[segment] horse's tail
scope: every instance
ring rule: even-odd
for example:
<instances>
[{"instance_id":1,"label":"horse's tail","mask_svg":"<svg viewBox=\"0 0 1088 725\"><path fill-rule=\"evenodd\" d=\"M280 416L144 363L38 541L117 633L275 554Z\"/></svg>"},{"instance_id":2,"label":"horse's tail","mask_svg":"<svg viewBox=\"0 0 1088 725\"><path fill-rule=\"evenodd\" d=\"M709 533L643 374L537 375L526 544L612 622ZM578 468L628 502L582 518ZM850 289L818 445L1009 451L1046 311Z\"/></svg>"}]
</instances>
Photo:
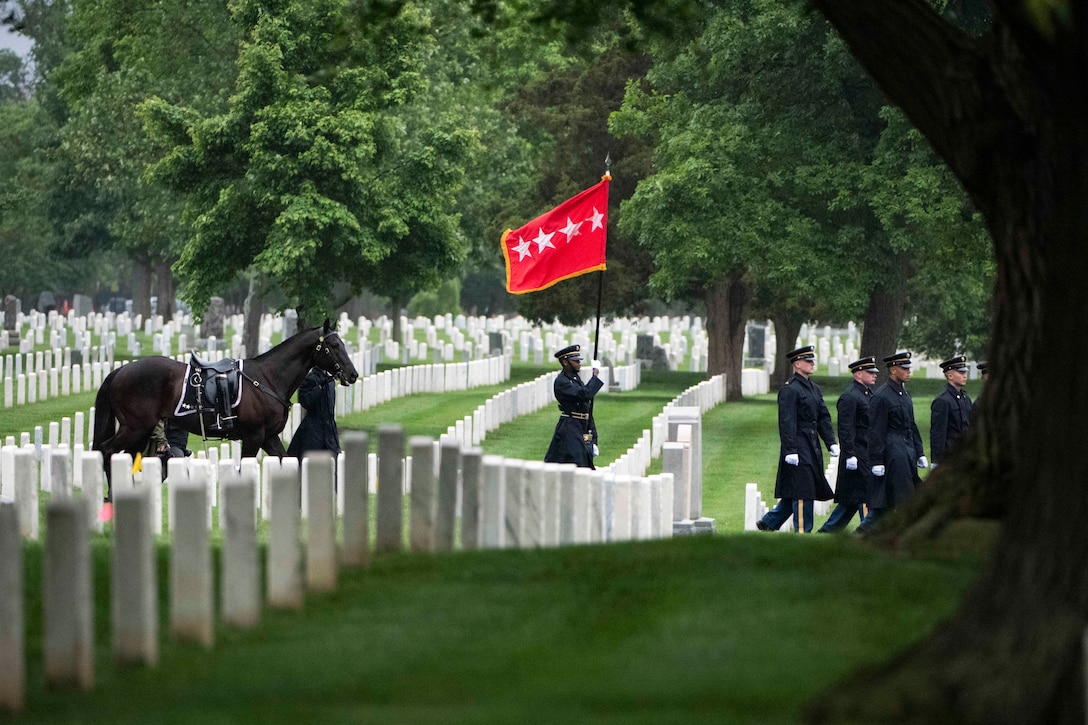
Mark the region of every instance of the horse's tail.
<instances>
[{"instance_id":1,"label":"horse's tail","mask_svg":"<svg viewBox=\"0 0 1088 725\"><path fill-rule=\"evenodd\" d=\"M103 450L106 443L110 441L116 433L116 417L112 403L112 393L111 389L114 376L120 368L116 368L107 375L97 393L95 401L95 411L94 432L92 446L92 450Z\"/></svg>"}]
</instances>

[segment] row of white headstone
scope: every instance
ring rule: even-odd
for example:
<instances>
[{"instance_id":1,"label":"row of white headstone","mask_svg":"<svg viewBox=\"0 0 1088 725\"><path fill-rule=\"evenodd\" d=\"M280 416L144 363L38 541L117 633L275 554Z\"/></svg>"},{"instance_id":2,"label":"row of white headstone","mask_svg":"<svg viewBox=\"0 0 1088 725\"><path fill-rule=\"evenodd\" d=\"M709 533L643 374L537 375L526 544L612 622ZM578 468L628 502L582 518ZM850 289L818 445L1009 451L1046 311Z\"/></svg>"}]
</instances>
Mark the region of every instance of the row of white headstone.
<instances>
[{"instance_id":1,"label":"row of white headstone","mask_svg":"<svg viewBox=\"0 0 1088 725\"><path fill-rule=\"evenodd\" d=\"M340 566L366 566L371 556L369 479L375 467L378 481L396 481L396 485L377 485L374 552L440 552L460 548L520 548L668 537L672 535L673 474L638 477L555 464L487 456L454 440L438 446L430 437L410 438L411 459L406 462L404 434L398 425L379 428L377 460L373 462L366 433L346 433L339 467L328 452L308 454L300 467L295 459L265 459L263 477L255 459L221 464L218 480L219 526L223 534L221 571L218 589L220 618L224 626L253 627L259 623L262 607L300 608L307 592L335 590ZM84 482L99 482L77 498L71 484L55 486L46 514L43 584L43 670L47 686L89 689L94 685L93 603L90 534L101 493L101 463L96 453L87 453L83 465L97 464L96 472L84 471ZM160 471L156 459L137 478L130 475L132 459L120 453L111 462L114 525L111 597L111 649L116 663L154 665L158 659L159 639L154 522L162 523ZM210 464L175 458L169 467L169 517L172 522L170 628L173 637L212 646L215 632ZM26 675L22 545L23 515L11 501L0 501L0 549L11 553L0 557L0 709L19 711L24 707ZM267 499L269 529L262 597L256 502ZM409 488L409 531L404 533L404 489ZM337 510L342 510L343 543L337 543ZM407 465L411 486L403 485Z\"/></svg>"}]
</instances>

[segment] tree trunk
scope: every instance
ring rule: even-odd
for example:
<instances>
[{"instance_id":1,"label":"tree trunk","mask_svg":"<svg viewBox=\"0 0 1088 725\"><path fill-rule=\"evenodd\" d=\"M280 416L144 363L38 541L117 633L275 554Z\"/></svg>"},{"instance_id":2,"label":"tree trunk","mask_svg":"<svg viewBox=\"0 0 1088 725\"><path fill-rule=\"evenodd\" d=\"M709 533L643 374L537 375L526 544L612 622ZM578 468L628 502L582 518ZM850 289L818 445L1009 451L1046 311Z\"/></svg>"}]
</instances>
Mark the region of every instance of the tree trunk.
<instances>
[{"instance_id":1,"label":"tree trunk","mask_svg":"<svg viewBox=\"0 0 1088 725\"><path fill-rule=\"evenodd\" d=\"M176 285L169 262L160 261L155 264L157 307L157 314L163 315L164 321L168 322L173 318L173 314L176 307Z\"/></svg>"},{"instance_id":2,"label":"tree trunk","mask_svg":"<svg viewBox=\"0 0 1088 725\"><path fill-rule=\"evenodd\" d=\"M871 291L863 318L860 357L874 356L880 369L877 385L886 381L887 372L882 363L882 358L897 351L898 337L902 326L907 297L906 283L889 288L884 285Z\"/></svg>"},{"instance_id":3,"label":"tree trunk","mask_svg":"<svg viewBox=\"0 0 1088 725\"><path fill-rule=\"evenodd\" d=\"M803 322L786 313L782 313L772 316L776 338L775 362L770 382L771 390L778 390L792 375L792 363L787 359L787 354L794 349Z\"/></svg>"},{"instance_id":4,"label":"tree trunk","mask_svg":"<svg viewBox=\"0 0 1088 725\"><path fill-rule=\"evenodd\" d=\"M947 161L987 220L998 264L990 358L993 373L982 395L979 418L964 443L892 521L883 541L893 545L933 531L952 516L976 513L1005 516L994 552L957 614L908 652L831 690L806 711L809 722L888 722L1083 723L1085 718L1083 637L1088 620L1088 528L1082 524L1088 511L1079 422L1088 404L1088 384L1072 376L1055 390L1053 366L1079 363L1088 330L1088 311L1082 293L1088 262L1082 248L1088 224L1088 83L1083 59L1088 20L1083 4L1070 4L1067 16L1049 15L1049 4L1031 17L1021 3L994 0L997 16L989 36L978 42L950 27L922 0L815 0L862 62ZM1055 23L1045 35L1035 27Z\"/></svg>"},{"instance_id":5,"label":"tree trunk","mask_svg":"<svg viewBox=\"0 0 1088 725\"><path fill-rule=\"evenodd\" d=\"M263 308L262 301L264 293L264 277L254 269L250 271L250 281L248 293L243 306L244 325L243 330L243 350L242 357L253 358L259 354L260 321Z\"/></svg>"},{"instance_id":6,"label":"tree trunk","mask_svg":"<svg viewBox=\"0 0 1088 725\"><path fill-rule=\"evenodd\" d=\"M708 375L713 376L722 373L726 375L726 400L735 400L741 398L741 372L743 364L743 344L747 313L752 294L751 286L744 281L741 275L735 275L727 281L716 283L706 290L708 353Z\"/></svg>"},{"instance_id":7,"label":"tree trunk","mask_svg":"<svg viewBox=\"0 0 1088 725\"><path fill-rule=\"evenodd\" d=\"M147 259L134 260L133 269L133 316L141 315L144 320L149 318L151 314L150 299L151 295L153 266Z\"/></svg>"}]
</instances>

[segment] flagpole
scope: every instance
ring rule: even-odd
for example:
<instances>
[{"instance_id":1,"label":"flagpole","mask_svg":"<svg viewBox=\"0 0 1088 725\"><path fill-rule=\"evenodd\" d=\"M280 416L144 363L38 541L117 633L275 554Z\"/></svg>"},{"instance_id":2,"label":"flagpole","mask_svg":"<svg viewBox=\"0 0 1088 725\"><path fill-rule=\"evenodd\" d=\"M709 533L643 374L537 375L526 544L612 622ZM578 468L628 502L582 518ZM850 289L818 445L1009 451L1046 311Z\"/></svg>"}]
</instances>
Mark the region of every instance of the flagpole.
<instances>
[{"instance_id":1,"label":"flagpole","mask_svg":"<svg viewBox=\"0 0 1088 725\"><path fill-rule=\"evenodd\" d=\"M592 360L594 361L598 360L598 349L601 311L603 291L603 274L604 270L599 270L598 275L598 290L596 314L596 325L594 343L594 348ZM605 165L606 167L605 176L611 178L610 168L611 164L610 154L606 153ZM607 227L605 232L607 244Z\"/></svg>"}]
</instances>

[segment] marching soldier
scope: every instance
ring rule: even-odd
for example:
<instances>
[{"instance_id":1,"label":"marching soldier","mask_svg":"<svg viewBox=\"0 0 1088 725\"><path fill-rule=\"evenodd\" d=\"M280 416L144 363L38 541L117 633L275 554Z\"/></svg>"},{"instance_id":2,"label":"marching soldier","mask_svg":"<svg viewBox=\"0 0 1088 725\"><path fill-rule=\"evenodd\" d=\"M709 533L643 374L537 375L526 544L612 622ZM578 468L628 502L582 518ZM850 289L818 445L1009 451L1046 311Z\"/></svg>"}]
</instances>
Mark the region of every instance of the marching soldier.
<instances>
[{"instance_id":1,"label":"marching soldier","mask_svg":"<svg viewBox=\"0 0 1088 725\"><path fill-rule=\"evenodd\" d=\"M814 347L810 345L792 351L786 356L793 364L794 374L778 392L778 413L780 440L780 453L775 495L779 500L775 508L767 512L756 524L758 529L765 531L778 530L792 512L795 531L812 532L813 500L829 500L833 493L824 475L824 463L819 439L823 439L833 457L839 453L830 416L819 387L809 379L815 369Z\"/></svg>"},{"instance_id":2,"label":"marching soldier","mask_svg":"<svg viewBox=\"0 0 1088 725\"><path fill-rule=\"evenodd\" d=\"M936 467L957 440L962 437L969 427L972 408L971 398L964 389L967 379L968 367L966 357L961 355L942 361L940 365L948 382L945 389L932 400L930 431L932 466Z\"/></svg>"},{"instance_id":3,"label":"marching soldier","mask_svg":"<svg viewBox=\"0 0 1088 725\"><path fill-rule=\"evenodd\" d=\"M865 357L849 364L854 379L837 400L837 427L841 450L839 458L835 499L837 506L817 533L834 533L843 530L858 512L860 522L867 514L866 504L871 484L868 449L869 421L869 409L878 372L875 357Z\"/></svg>"},{"instance_id":4,"label":"marching soldier","mask_svg":"<svg viewBox=\"0 0 1088 725\"><path fill-rule=\"evenodd\" d=\"M867 531L891 508L907 498L921 481L916 469L929 467L924 454L921 437L915 422L912 400L904 385L911 377L911 352L900 352L883 358L889 378L874 394L870 407L869 452L873 484L869 499L870 512L858 528L859 533Z\"/></svg>"},{"instance_id":5,"label":"marching soldier","mask_svg":"<svg viewBox=\"0 0 1088 725\"><path fill-rule=\"evenodd\" d=\"M555 380L553 390L560 409L560 418L556 425L552 440L544 458L544 462L573 463L581 467L593 468L593 457L596 453L597 433L592 414L592 403L595 395L603 386L597 366L592 368L592 375L588 383L583 383L579 375L582 359L579 345L572 345L558 351L555 355L562 365L562 370Z\"/></svg>"}]
</instances>

